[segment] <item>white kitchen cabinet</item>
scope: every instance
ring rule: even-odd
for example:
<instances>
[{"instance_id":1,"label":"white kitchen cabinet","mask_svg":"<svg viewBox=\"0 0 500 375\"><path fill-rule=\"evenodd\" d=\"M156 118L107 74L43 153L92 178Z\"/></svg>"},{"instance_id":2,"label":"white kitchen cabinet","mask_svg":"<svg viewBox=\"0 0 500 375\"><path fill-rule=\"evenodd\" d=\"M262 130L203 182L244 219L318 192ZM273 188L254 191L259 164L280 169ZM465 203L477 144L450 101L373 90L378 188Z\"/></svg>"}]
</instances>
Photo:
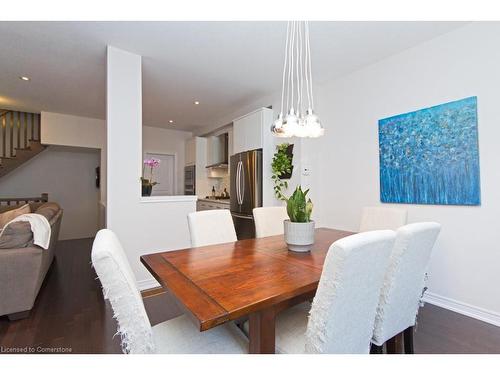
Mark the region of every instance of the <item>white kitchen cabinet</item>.
<instances>
[{"instance_id":1,"label":"white kitchen cabinet","mask_svg":"<svg viewBox=\"0 0 500 375\"><path fill-rule=\"evenodd\" d=\"M230 156L234 154L233 147L233 128L231 127L232 128L228 130L228 155Z\"/></svg>"},{"instance_id":2,"label":"white kitchen cabinet","mask_svg":"<svg viewBox=\"0 0 500 375\"><path fill-rule=\"evenodd\" d=\"M203 137L194 137L186 141L185 146L185 166L195 166L196 194L206 194L210 192L211 186L207 177L206 164L207 166L207 138Z\"/></svg>"},{"instance_id":3,"label":"white kitchen cabinet","mask_svg":"<svg viewBox=\"0 0 500 375\"><path fill-rule=\"evenodd\" d=\"M189 139L186 141L185 148L185 165L188 166L195 165L196 163L196 137Z\"/></svg>"},{"instance_id":4,"label":"white kitchen cabinet","mask_svg":"<svg viewBox=\"0 0 500 375\"><path fill-rule=\"evenodd\" d=\"M270 128L273 121L273 110L266 108L261 108L237 119L233 121L233 154L236 154L245 151L264 148L266 143L267 139L271 137Z\"/></svg>"},{"instance_id":5,"label":"white kitchen cabinet","mask_svg":"<svg viewBox=\"0 0 500 375\"><path fill-rule=\"evenodd\" d=\"M229 206L229 202L223 202L215 200L203 199L199 199L197 202L197 211L211 210L222 209L229 209L230 205Z\"/></svg>"},{"instance_id":6,"label":"white kitchen cabinet","mask_svg":"<svg viewBox=\"0 0 500 375\"><path fill-rule=\"evenodd\" d=\"M218 158L219 149L218 140L216 136L210 136L205 138L207 138L207 165L210 165L216 163Z\"/></svg>"}]
</instances>

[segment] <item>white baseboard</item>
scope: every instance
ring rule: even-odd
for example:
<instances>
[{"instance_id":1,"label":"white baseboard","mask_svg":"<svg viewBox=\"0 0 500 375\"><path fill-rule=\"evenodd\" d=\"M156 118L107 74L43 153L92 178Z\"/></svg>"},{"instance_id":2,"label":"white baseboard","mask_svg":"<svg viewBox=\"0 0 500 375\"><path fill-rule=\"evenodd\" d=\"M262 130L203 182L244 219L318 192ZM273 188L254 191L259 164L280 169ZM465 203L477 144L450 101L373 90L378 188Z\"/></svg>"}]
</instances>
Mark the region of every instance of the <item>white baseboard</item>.
<instances>
[{"instance_id":1,"label":"white baseboard","mask_svg":"<svg viewBox=\"0 0 500 375\"><path fill-rule=\"evenodd\" d=\"M423 298L425 302L456 312L460 314L474 318L496 326L500 326L500 313L499 313L481 308L459 301L432 293L426 292Z\"/></svg>"},{"instance_id":2,"label":"white baseboard","mask_svg":"<svg viewBox=\"0 0 500 375\"><path fill-rule=\"evenodd\" d=\"M138 281L137 284L140 291L143 291L149 289L160 287L160 284L153 278L149 278L151 279L146 279Z\"/></svg>"}]
</instances>

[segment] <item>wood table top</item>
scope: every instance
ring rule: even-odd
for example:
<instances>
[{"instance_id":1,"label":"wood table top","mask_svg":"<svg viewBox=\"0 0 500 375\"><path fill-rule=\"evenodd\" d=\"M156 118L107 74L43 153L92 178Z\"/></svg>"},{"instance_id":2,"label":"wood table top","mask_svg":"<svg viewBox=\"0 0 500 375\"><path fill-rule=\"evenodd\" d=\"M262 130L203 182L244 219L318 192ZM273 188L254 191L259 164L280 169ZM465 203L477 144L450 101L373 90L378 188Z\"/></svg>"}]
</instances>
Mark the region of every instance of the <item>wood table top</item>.
<instances>
[{"instance_id":1,"label":"wood table top","mask_svg":"<svg viewBox=\"0 0 500 375\"><path fill-rule=\"evenodd\" d=\"M254 239L243 240L229 243L151 254L141 256L141 261L161 285L172 292L201 331L206 330L223 323L269 307L316 290L321 274L324 261L330 245L337 240L354 233L332 229L320 228L315 230L315 243L311 252L297 253L288 250L283 235Z\"/></svg>"}]
</instances>

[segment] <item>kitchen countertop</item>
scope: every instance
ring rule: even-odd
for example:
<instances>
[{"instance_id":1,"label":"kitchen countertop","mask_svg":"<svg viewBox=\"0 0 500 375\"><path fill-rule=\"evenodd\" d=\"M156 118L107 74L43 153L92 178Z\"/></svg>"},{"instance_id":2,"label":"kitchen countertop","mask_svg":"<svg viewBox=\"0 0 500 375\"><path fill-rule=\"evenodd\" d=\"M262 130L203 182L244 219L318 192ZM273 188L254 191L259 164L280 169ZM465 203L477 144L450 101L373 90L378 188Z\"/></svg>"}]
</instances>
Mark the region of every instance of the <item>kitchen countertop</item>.
<instances>
[{"instance_id":1,"label":"kitchen countertop","mask_svg":"<svg viewBox=\"0 0 500 375\"><path fill-rule=\"evenodd\" d=\"M229 205L230 203L230 199L220 199L202 198L198 198L198 201L201 201L215 203L225 204Z\"/></svg>"}]
</instances>

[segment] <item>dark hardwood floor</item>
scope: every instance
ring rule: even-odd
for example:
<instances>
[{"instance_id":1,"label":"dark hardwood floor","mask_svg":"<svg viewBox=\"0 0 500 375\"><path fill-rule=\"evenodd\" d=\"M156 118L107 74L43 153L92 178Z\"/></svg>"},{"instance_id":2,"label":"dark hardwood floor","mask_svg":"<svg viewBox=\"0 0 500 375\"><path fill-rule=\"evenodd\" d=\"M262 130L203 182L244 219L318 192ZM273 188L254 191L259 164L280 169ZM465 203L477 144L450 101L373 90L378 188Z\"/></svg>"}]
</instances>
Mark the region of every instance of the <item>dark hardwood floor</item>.
<instances>
[{"instance_id":1,"label":"dark hardwood floor","mask_svg":"<svg viewBox=\"0 0 500 375\"><path fill-rule=\"evenodd\" d=\"M41 289L34 307L27 319L11 322L5 317L0 317L0 353L6 353L11 348L20 348L23 352L121 353L119 337L113 337L116 331L116 327L109 304L104 301L100 285L90 262L91 239L59 241L56 251L56 257ZM500 353L500 328L432 305L427 304L420 311L415 339L415 353ZM161 293L143 298L152 325L179 315L180 311L172 297L167 293Z\"/></svg>"}]
</instances>

